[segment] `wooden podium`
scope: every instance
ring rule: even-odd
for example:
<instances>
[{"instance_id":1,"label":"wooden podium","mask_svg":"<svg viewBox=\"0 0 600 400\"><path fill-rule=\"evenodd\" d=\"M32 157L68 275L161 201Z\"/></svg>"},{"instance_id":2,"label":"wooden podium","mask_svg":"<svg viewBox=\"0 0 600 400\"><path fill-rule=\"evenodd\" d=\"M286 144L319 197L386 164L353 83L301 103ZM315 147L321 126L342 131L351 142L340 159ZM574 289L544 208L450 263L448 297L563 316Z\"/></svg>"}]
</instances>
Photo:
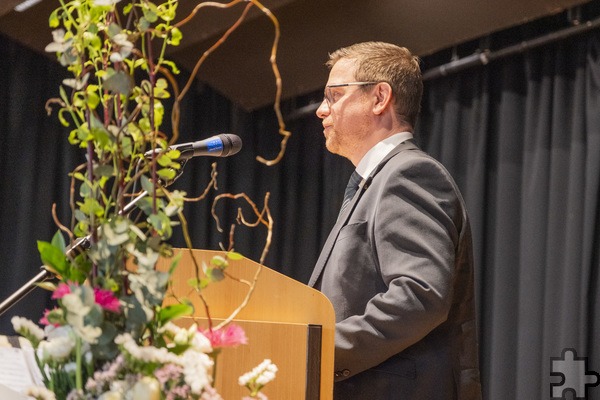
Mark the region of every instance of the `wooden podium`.
<instances>
[{"instance_id":1,"label":"wooden podium","mask_svg":"<svg viewBox=\"0 0 600 400\"><path fill-rule=\"evenodd\" d=\"M269 357L278 367L276 379L265 387L264 392L271 400L319 399L328 400L333 396L333 370L335 318L331 303L322 293L288 277L248 259L232 261L226 271L231 276L248 281L252 281L258 269L262 269L249 302L235 319L235 323L243 327L249 340L248 345L241 345L236 348L224 349L217 359L217 376L215 387L224 399L240 399L248 394L248 390L238 385L238 377L247 372ZM201 269L203 261L208 265L213 256L226 254L218 251L179 249L175 253L181 253L181 259L172 277L173 282L172 289L177 299L188 298L194 304L195 316L180 320L180 325L190 325L194 322L206 328L206 317L205 308L198 296L192 291L187 281L196 276L192 254ZM210 317L217 323L226 318L240 305L248 291L248 286L227 277L221 282L212 284L202 292L209 306ZM170 259L161 259L158 264L161 270L169 270L171 263ZM171 296L165 300L165 304L172 304L175 300Z\"/></svg>"}]
</instances>

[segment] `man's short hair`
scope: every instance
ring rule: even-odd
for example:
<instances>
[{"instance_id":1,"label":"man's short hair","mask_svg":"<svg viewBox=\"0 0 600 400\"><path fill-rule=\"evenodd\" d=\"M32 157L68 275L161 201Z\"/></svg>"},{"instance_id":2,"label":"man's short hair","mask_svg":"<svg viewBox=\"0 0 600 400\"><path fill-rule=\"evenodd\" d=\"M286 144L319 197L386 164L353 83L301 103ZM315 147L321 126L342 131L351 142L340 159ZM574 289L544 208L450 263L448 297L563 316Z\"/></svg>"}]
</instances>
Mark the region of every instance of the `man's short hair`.
<instances>
[{"instance_id":1,"label":"man's short hair","mask_svg":"<svg viewBox=\"0 0 600 400\"><path fill-rule=\"evenodd\" d=\"M329 59L326 64L330 68L341 59L352 59L357 61L356 81L366 81L387 82L391 86L394 99L396 112L401 119L414 127L420 108L423 89L422 77L418 57L413 55L407 48L383 42L363 42L339 49L329 55Z\"/></svg>"}]
</instances>

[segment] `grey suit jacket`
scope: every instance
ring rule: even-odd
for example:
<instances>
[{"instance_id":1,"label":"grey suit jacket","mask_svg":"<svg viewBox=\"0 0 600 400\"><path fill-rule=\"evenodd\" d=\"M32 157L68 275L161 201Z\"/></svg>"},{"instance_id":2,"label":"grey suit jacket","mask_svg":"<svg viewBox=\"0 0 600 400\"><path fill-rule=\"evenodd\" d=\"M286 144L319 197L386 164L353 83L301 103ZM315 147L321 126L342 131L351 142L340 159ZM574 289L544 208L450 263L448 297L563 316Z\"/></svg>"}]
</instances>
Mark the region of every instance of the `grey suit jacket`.
<instances>
[{"instance_id":1,"label":"grey suit jacket","mask_svg":"<svg viewBox=\"0 0 600 400\"><path fill-rule=\"evenodd\" d=\"M474 300L472 242L469 224L463 200L453 179L441 164L420 150L410 140L397 146L364 181L330 233L308 284L320 290L333 302L336 317L335 352L335 399L403 399L416 400L481 399L479 375Z\"/></svg>"}]
</instances>

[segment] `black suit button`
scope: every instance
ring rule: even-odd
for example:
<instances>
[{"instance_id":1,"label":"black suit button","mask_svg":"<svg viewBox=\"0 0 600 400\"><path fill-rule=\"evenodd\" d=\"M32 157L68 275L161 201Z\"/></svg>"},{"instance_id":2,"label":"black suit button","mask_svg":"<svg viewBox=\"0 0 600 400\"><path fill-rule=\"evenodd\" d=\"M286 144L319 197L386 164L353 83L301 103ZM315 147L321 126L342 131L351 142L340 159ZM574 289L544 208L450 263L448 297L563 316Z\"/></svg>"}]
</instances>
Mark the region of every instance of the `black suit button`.
<instances>
[{"instance_id":1,"label":"black suit button","mask_svg":"<svg viewBox=\"0 0 600 400\"><path fill-rule=\"evenodd\" d=\"M344 369L342 372L342 375L346 377L350 375L350 371L348 369Z\"/></svg>"}]
</instances>

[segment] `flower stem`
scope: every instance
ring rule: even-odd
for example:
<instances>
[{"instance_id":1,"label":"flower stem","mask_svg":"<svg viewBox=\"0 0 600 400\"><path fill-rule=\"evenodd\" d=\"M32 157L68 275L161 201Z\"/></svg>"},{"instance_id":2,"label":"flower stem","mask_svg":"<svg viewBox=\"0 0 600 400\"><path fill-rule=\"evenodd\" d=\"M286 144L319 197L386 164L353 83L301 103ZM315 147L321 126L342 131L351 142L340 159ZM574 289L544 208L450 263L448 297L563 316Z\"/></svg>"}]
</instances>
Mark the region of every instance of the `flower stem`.
<instances>
[{"instance_id":1,"label":"flower stem","mask_svg":"<svg viewBox=\"0 0 600 400\"><path fill-rule=\"evenodd\" d=\"M80 337L76 337L76 387L79 392L83 389L82 378L82 348L81 339Z\"/></svg>"}]
</instances>

